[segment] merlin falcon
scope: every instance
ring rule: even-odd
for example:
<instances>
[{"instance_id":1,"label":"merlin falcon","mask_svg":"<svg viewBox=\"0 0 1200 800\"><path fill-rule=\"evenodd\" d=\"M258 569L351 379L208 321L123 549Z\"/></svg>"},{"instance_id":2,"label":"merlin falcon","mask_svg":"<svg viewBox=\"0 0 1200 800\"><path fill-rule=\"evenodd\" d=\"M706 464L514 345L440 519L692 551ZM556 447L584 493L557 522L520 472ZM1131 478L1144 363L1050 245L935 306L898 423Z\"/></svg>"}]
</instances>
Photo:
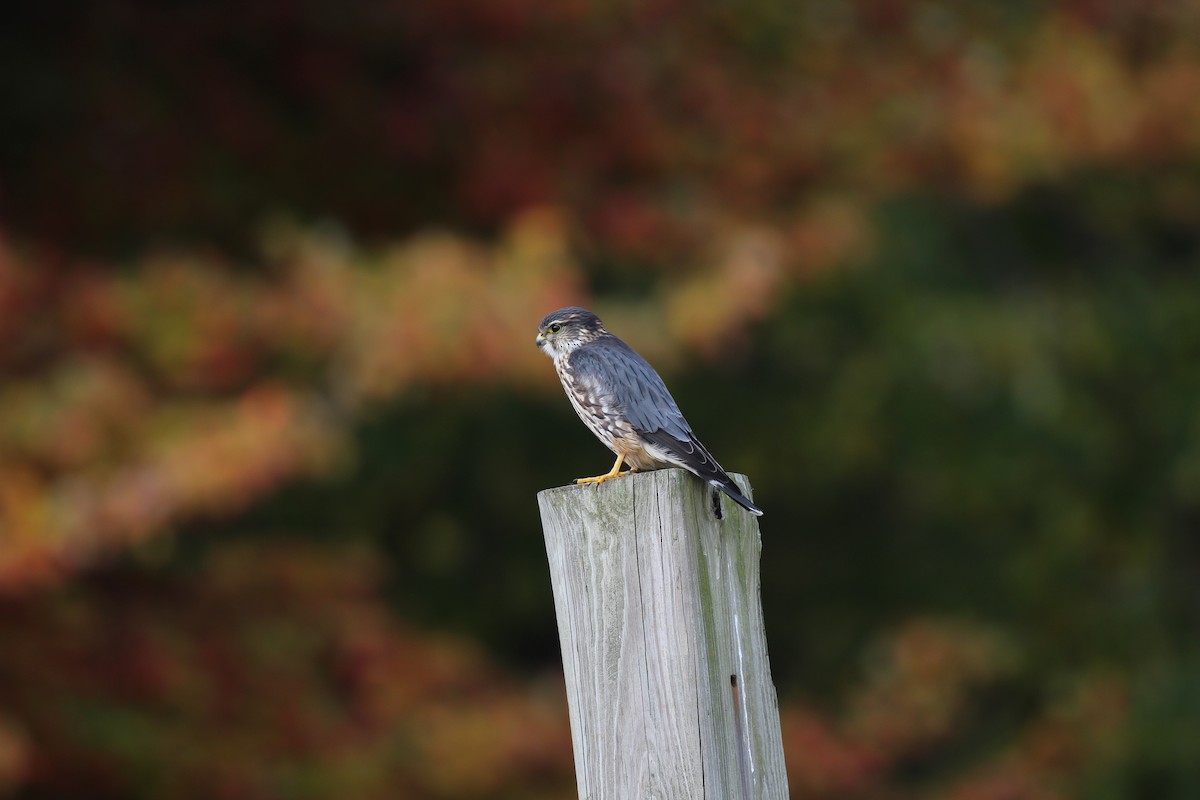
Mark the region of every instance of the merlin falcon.
<instances>
[{"instance_id":1,"label":"merlin falcon","mask_svg":"<svg viewBox=\"0 0 1200 800\"><path fill-rule=\"evenodd\" d=\"M601 441L618 456L608 474L578 479L576 483L600 483L633 471L651 470L674 465L684 468L721 491L754 515L763 514L739 489L695 435L662 380L652 366L623 341L606 330L596 314L579 307L566 307L550 313L541 321L535 343L552 359L564 390L578 416ZM622 464L628 464L631 470L621 471Z\"/></svg>"}]
</instances>

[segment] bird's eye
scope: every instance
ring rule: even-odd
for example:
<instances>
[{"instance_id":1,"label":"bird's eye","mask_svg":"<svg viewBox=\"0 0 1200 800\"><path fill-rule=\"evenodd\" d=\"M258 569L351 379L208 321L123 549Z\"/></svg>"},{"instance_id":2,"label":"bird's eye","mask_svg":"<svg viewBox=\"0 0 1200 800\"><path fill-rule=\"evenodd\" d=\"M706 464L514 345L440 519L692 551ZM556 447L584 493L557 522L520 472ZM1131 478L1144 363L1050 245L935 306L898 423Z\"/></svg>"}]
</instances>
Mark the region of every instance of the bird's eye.
<instances>
[{"instance_id":1,"label":"bird's eye","mask_svg":"<svg viewBox=\"0 0 1200 800\"><path fill-rule=\"evenodd\" d=\"M562 326L558 323L552 323L547 329L552 333L558 333L561 329Z\"/></svg>"}]
</instances>

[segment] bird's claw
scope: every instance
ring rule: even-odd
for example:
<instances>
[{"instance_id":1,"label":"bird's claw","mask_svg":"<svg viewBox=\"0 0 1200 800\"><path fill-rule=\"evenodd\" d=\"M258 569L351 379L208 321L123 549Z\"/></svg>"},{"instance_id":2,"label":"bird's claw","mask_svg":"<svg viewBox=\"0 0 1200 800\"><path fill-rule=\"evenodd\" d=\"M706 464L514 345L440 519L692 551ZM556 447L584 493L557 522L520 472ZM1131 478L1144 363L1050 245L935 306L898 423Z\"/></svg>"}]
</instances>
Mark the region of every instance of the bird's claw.
<instances>
[{"instance_id":1,"label":"bird's claw","mask_svg":"<svg viewBox=\"0 0 1200 800\"><path fill-rule=\"evenodd\" d=\"M600 484L609 479L628 475L636 470L626 470L619 472L606 474L598 476L576 479L574 483L578 484L593 483Z\"/></svg>"}]
</instances>

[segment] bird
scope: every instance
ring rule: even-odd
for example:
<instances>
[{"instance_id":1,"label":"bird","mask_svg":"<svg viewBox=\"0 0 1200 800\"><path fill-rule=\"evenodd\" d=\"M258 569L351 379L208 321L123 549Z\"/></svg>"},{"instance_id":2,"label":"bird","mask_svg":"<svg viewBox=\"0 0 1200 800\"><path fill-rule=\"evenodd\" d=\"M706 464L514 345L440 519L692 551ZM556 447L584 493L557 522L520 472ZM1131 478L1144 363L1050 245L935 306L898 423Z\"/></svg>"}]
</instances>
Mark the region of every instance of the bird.
<instances>
[{"instance_id":1,"label":"bird","mask_svg":"<svg viewBox=\"0 0 1200 800\"><path fill-rule=\"evenodd\" d=\"M553 360L557 375L574 410L592 433L617 455L612 470L602 475L576 479L576 484L601 483L636 471L657 469L674 465L685 469L721 491L750 513L760 517L763 511L746 497L696 436L659 374L647 361L622 340L608 331L595 313L575 305L548 313L539 324L535 345ZM623 463L631 468L622 472Z\"/></svg>"}]
</instances>

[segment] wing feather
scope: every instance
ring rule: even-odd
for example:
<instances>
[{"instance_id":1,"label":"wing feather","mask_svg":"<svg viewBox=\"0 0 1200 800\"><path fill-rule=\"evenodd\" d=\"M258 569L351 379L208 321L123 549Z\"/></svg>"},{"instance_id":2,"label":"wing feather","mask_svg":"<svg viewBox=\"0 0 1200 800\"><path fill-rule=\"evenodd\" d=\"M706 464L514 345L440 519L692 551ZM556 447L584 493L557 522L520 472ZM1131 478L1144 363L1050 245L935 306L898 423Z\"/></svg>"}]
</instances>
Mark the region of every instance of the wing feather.
<instances>
[{"instance_id":1,"label":"wing feather","mask_svg":"<svg viewBox=\"0 0 1200 800\"><path fill-rule=\"evenodd\" d=\"M658 374L649 363L621 340L610 334L577 349L569 355L569 365L577 382L596 398L617 409L641 435L662 431L681 441L687 441L691 436L691 428Z\"/></svg>"},{"instance_id":2,"label":"wing feather","mask_svg":"<svg viewBox=\"0 0 1200 800\"><path fill-rule=\"evenodd\" d=\"M659 375L648 362L617 337L606 334L595 341L578 348L567 356L576 384L583 388L594 400L624 416L643 440L672 456L677 463L721 490L752 513L760 516L763 512L746 497L697 438Z\"/></svg>"}]
</instances>

